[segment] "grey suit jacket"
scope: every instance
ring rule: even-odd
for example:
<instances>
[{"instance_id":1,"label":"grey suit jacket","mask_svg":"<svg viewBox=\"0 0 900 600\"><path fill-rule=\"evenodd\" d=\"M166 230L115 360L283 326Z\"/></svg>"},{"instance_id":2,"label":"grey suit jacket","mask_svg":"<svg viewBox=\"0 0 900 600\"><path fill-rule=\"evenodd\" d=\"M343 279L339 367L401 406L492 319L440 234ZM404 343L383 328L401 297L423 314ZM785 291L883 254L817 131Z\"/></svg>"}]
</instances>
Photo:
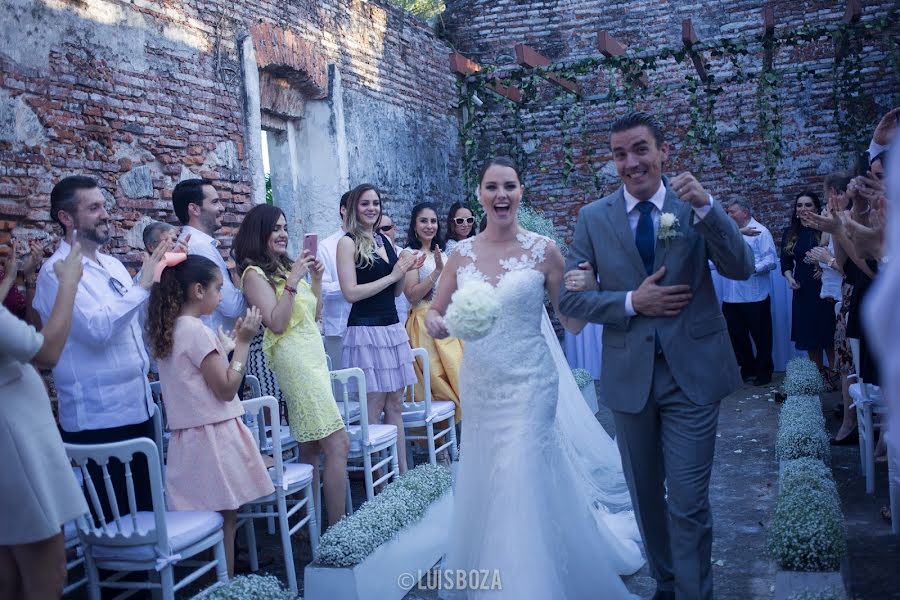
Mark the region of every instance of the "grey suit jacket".
<instances>
[{"instance_id":1,"label":"grey suit jacket","mask_svg":"<svg viewBox=\"0 0 900 600\"><path fill-rule=\"evenodd\" d=\"M647 276L627 218L624 194L622 187L613 194L584 206L580 211L566 266L569 271L584 261L591 263L600 281L601 291L568 292L563 286L559 307L564 314L604 325L602 355L601 390L605 403L613 410L636 413L644 407L649 395L655 357L655 333L659 336L660 344L675 380L689 399L698 404L718 402L741 385L741 379L708 265L711 259L722 276L743 281L754 273L753 255L734 222L717 201L703 220L694 223L695 215L690 204L681 201L673 191L667 190L662 211L677 216L681 234L667 243L657 239L654 270L666 265L666 274L660 285L688 284L693 298L677 317L628 316L625 311L626 293L637 289Z\"/></svg>"}]
</instances>

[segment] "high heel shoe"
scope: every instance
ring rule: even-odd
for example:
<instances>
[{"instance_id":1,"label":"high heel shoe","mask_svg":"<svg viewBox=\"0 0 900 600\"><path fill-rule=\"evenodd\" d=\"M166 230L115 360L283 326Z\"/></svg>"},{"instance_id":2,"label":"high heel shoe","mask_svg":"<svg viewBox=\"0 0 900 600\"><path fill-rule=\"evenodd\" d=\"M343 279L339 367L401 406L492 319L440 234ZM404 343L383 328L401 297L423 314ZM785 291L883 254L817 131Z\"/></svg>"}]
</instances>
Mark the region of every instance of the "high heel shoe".
<instances>
[{"instance_id":1,"label":"high heel shoe","mask_svg":"<svg viewBox=\"0 0 900 600\"><path fill-rule=\"evenodd\" d=\"M858 428L854 428L851 432L844 437L840 439L836 437L830 439L830 445L835 446L845 446L854 445L858 444L859 440L859 435Z\"/></svg>"}]
</instances>

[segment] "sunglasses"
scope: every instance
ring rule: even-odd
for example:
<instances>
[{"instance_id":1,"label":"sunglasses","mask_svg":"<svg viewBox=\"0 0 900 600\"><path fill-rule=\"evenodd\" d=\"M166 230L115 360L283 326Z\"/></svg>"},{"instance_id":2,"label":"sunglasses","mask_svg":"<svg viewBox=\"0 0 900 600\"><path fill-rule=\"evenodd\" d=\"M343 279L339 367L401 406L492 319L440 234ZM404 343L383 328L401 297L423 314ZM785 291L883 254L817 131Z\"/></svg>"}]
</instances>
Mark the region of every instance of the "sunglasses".
<instances>
[{"instance_id":1,"label":"sunglasses","mask_svg":"<svg viewBox=\"0 0 900 600\"><path fill-rule=\"evenodd\" d=\"M127 292L127 288L120 281L113 277L109 275L108 283L111 289L115 292L120 296L124 296Z\"/></svg>"},{"instance_id":2,"label":"sunglasses","mask_svg":"<svg viewBox=\"0 0 900 600\"><path fill-rule=\"evenodd\" d=\"M462 218L458 217L453 219L454 223L457 225L469 224L473 224L475 220L475 218L474 217L470 217Z\"/></svg>"},{"instance_id":3,"label":"sunglasses","mask_svg":"<svg viewBox=\"0 0 900 600\"><path fill-rule=\"evenodd\" d=\"M381 232L386 232L391 230L395 226L392 224L388 225L384 225L379 227L378 230Z\"/></svg>"}]
</instances>

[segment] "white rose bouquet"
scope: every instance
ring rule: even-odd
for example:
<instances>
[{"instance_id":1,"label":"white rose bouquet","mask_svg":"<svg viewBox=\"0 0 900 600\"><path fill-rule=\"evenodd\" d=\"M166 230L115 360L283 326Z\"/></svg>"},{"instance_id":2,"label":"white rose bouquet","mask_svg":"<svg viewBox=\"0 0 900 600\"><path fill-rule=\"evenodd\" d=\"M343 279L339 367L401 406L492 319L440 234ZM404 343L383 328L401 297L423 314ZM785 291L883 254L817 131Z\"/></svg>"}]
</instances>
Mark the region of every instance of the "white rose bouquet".
<instances>
[{"instance_id":1,"label":"white rose bouquet","mask_svg":"<svg viewBox=\"0 0 900 600\"><path fill-rule=\"evenodd\" d=\"M500 314L501 306L493 287L486 282L470 281L458 288L451 297L451 303L447 309L444 319L450 334L465 341L472 341L480 339L489 334Z\"/></svg>"}]
</instances>

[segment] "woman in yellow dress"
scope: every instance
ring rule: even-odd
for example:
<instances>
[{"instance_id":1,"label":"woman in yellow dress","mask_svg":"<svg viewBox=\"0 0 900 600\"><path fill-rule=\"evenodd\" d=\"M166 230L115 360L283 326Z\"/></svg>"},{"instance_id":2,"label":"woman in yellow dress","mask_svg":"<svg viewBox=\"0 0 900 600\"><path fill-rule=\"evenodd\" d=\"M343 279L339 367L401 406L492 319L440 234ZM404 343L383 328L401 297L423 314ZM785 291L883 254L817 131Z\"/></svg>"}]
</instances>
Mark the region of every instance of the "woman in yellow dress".
<instances>
[{"instance_id":1,"label":"woman in yellow dress","mask_svg":"<svg viewBox=\"0 0 900 600\"><path fill-rule=\"evenodd\" d=\"M294 262L287 257L288 232L284 214L279 208L262 203L247 213L234 240L234 253L236 261L242 271L242 289L249 305L256 306L261 312L264 326L263 350L271 368L274 372L286 403L291 434L301 445L301 461L314 467L314 485L318 486L319 476L318 469L320 450L325 453L324 484L325 504L329 525L336 523L345 513L345 481L349 442L332 390L323 343L316 322L321 306L321 292L322 264L306 252ZM304 281L309 272L311 284Z\"/></svg>"},{"instance_id":2,"label":"woman in yellow dress","mask_svg":"<svg viewBox=\"0 0 900 600\"><path fill-rule=\"evenodd\" d=\"M422 202L413 207L407 237L409 249L424 253L426 257L423 267L407 272L404 291L411 307L406 326L411 346L424 348L428 352L430 365L430 377L432 397L438 400L452 400L456 406L455 420L458 424L462 418L459 397L459 371L462 358L463 343L455 337L437 340L428 335L425 326L425 316L439 281L446 259L438 244L440 229L436 208L432 203ZM417 401L423 399L422 383L417 383L415 391ZM418 379L422 381L422 370L416 360L415 368Z\"/></svg>"}]
</instances>

